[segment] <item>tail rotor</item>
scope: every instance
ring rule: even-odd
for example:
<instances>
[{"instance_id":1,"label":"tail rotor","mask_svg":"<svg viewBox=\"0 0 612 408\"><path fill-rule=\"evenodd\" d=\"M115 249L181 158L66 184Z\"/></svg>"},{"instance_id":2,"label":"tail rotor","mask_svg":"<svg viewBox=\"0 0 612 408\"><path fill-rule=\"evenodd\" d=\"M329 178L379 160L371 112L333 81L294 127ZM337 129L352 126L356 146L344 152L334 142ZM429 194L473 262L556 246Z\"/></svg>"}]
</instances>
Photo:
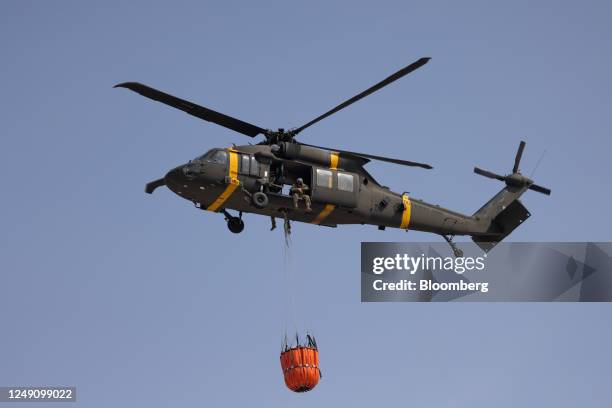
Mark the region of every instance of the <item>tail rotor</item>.
<instances>
[{"instance_id":1,"label":"tail rotor","mask_svg":"<svg viewBox=\"0 0 612 408\"><path fill-rule=\"evenodd\" d=\"M513 170L513 173L519 173L519 167L522 156L526 143L525 141L521 141L519 145L515 159Z\"/></svg>"},{"instance_id":2,"label":"tail rotor","mask_svg":"<svg viewBox=\"0 0 612 408\"><path fill-rule=\"evenodd\" d=\"M526 144L525 141L521 141L516 154L512 173L504 176L485 170L475 167L474 172L479 175L489 178L505 182L508 187L526 187L531 190L547 195L551 195L551 190L542 186L534 184L533 180L526 177L521 174L519 168L523 152Z\"/></svg>"}]
</instances>

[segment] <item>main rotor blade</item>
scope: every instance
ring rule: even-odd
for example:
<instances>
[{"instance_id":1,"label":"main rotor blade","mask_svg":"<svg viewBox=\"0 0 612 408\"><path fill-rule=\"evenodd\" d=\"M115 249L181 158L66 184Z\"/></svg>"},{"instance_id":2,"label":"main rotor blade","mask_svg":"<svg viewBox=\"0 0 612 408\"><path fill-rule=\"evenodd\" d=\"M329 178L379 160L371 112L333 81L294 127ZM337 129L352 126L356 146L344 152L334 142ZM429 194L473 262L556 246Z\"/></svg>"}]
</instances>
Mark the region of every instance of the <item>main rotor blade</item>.
<instances>
[{"instance_id":1,"label":"main rotor blade","mask_svg":"<svg viewBox=\"0 0 612 408\"><path fill-rule=\"evenodd\" d=\"M513 173L517 173L519 169L519 166L520 162L526 142L522 141L521 141L519 145L515 159L513 170Z\"/></svg>"},{"instance_id":2,"label":"main rotor blade","mask_svg":"<svg viewBox=\"0 0 612 408\"><path fill-rule=\"evenodd\" d=\"M343 109L389 84L426 64L431 58L422 58L405 67L378 83L357 95L342 103L329 111L298 128L293 131L294 136L295 135L314 124Z\"/></svg>"},{"instance_id":3,"label":"main rotor blade","mask_svg":"<svg viewBox=\"0 0 612 408\"><path fill-rule=\"evenodd\" d=\"M547 188L534 184L533 184L529 186L529 190L530 189L534 191L539 192L546 195L550 195L551 194L551 190Z\"/></svg>"},{"instance_id":4,"label":"main rotor blade","mask_svg":"<svg viewBox=\"0 0 612 408\"><path fill-rule=\"evenodd\" d=\"M502 176L479 168L478 167L474 167L474 173L493 179L495 179L501 181L506 181L505 177Z\"/></svg>"},{"instance_id":5,"label":"main rotor blade","mask_svg":"<svg viewBox=\"0 0 612 408\"><path fill-rule=\"evenodd\" d=\"M380 161L388 162L401 165L415 167L419 167L427 169L432 169L433 167L428 164L410 161L368 154L348 151L344 150L328 148L302 143L300 144L316 148L327 150L332 150L337 152L344 156L349 157L363 158L372 159Z\"/></svg>"},{"instance_id":6,"label":"main rotor blade","mask_svg":"<svg viewBox=\"0 0 612 408\"><path fill-rule=\"evenodd\" d=\"M261 133L265 133L266 130L254 125L185 100L179 98L139 83L135 82L127 82L114 85L115 88L119 87L129 89L144 96L181 110L189 114L204 120L209 121L230 129L248 136L253 137Z\"/></svg>"}]
</instances>

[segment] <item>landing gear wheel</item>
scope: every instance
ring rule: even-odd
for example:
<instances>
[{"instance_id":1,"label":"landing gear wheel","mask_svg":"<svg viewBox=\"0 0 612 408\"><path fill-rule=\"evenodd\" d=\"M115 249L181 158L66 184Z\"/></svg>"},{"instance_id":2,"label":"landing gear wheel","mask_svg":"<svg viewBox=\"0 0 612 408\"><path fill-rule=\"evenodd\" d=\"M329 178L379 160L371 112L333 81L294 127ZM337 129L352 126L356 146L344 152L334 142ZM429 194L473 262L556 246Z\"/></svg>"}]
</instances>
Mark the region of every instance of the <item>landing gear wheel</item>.
<instances>
[{"instance_id":1,"label":"landing gear wheel","mask_svg":"<svg viewBox=\"0 0 612 408\"><path fill-rule=\"evenodd\" d=\"M244 229L244 223L240 218L236 217L233 217L228 219L227 224L228 228L231 232L236 234L242 232Z\"/></svg>"},{"instance_id":2,"label":"landing gear wheel","mask_svg":"<svg viewBox=\"0 0 612 408\"><path fill-rule=\"evenodd\" d=\"M268 205L269 201L268 196L263 192L259 191L254 193L253 192L252 199L253 205L257 208L262 209L266 207Z\"/></svg>"}]
</instances>

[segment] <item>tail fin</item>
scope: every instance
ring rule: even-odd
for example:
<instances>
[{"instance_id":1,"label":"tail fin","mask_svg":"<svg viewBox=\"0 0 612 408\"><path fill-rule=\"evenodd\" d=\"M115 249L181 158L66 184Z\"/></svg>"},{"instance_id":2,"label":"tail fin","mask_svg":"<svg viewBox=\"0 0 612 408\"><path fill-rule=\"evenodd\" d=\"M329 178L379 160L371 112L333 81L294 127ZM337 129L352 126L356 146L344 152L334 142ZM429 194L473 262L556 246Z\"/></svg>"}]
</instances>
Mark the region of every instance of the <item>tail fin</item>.
<instances>
[{"instance_id":1,"label":"tail fin","mask_svg":"<svg viewBox=\"0 0 612 408\"><path fill-rule=\"evenodd\" d=\"M531 190L548 195L552 194L550 189L537 185L530 179L521 174L519 168L521 158L526 143L521 141L516 155L512 173L508 175L503 176L475 167L473 172L483 176L505 182L506 186L473 215L483 226L483 232L472 236L473 241L487 253L520 225L531 215L518 198L526 191Z\"/></svg>"}]
</instances>

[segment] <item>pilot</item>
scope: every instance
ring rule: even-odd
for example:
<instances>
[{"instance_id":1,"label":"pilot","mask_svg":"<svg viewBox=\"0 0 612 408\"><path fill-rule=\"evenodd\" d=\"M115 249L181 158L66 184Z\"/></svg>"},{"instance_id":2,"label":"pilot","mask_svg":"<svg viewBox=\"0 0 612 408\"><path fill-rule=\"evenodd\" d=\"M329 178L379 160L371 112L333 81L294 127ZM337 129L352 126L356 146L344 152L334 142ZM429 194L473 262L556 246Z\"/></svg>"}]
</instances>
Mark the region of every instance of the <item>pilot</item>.
<instances>
[{"instance_id":1,"label":"pilot","mask_svg":"<svg viewBox=\"0 0 612 408\"><path fill-rule=\"evenodd\" d=\"M294 206L295 210L299 208L298 204L300 199L304 199L307 213L312 211L311 206L311 202L310 197L307 193L309 187L304 183L302 178L297 178L296 182L292 186L290 192L293 198Z\"/></svg>"}]
</instances>

